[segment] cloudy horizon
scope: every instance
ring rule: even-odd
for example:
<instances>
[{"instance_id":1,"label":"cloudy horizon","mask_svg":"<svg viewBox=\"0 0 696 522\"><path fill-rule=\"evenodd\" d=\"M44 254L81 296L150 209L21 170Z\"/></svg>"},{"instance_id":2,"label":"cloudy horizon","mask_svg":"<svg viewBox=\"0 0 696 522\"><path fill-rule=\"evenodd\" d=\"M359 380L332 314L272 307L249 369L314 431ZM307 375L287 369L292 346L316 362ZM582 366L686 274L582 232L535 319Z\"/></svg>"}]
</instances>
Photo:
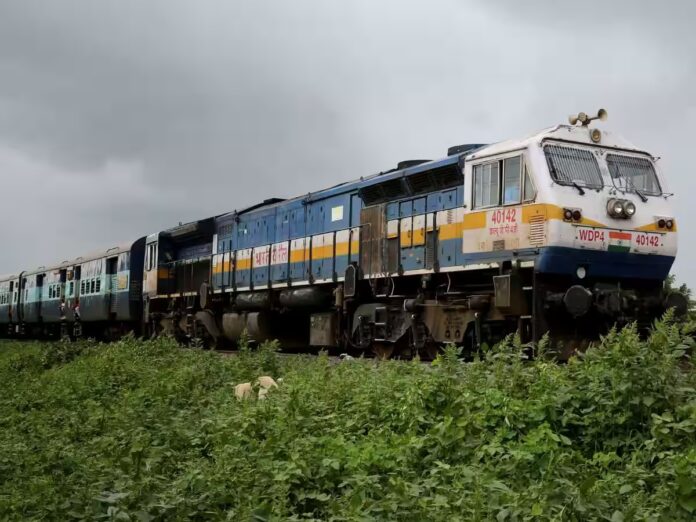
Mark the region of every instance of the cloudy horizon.
<instances>
[{"instance_id":1,"label":"cloudy horizon","mask_svg":"<svg viewBox=\"0 0 696 522\"><path fill-rule=\"evenodd\" d=\"M0 273L36 267L193 220L231 211L270 197L291 197L391 168L402 159L444 157L449 146L469 142L489 143L521 136L564 121L569 113L607 108L610 119L601 125L658 156L674 202L680 233L680 249L674 269L679 279L696 288L696 274L689 269L696 247L688 238L696 213L691 197L690 125L696 110L692 87L696 78L696 35L692 30L696 4L676 1L668 9L653 2L586 2L563 6L550 0L532 2L382 1L329 2L316 0L276 1L65 1L37 3L8 0L0 2L0 192L3 196Z\"/></svg>"}]
</instances>

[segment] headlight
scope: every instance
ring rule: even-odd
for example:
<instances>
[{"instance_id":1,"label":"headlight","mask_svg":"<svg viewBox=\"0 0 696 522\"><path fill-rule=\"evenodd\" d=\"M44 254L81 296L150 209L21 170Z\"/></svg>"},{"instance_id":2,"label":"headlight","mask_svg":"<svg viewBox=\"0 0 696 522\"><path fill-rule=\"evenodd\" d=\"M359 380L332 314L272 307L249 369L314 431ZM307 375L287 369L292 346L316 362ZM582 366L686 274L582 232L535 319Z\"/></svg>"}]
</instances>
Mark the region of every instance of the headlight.
<instances>
[{"instance_id":1,"label":"headlight","mask_svg":"<svg viewBox=\"0 0 696 522\"><path fill-rule=\"evenodd\" d=\"M619 218L623 216L624 208L624 204L622 200L616 199L612 199L608 201L607 209L608 213L613 217Z\"/></svg>"},{"instance_id":2,"label":"headlight","mask_svg":"<svg viewBox=\"0 0 696 522\"><path fill-rule=\"evenodd\" d=\"M635 204L629 201L627 201L624 206L624 212L627 217L632 217L635 213L636 212L636 208Z\"/></svg>"}]
</instances>

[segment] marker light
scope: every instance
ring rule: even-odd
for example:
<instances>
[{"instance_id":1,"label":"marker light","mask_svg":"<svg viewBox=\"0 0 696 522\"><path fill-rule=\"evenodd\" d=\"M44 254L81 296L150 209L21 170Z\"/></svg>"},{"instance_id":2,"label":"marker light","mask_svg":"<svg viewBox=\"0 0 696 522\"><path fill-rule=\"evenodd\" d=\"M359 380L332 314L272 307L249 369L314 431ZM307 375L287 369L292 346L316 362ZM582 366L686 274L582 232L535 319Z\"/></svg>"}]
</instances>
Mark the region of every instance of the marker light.
<instances>
[{"instance_id":1,"label":"marker light","mask_svg":"<svg viewBox=\"0 0 696 522\"><path fill-rule=\"evenodd\" d=\"M569 209L564 209L564 219L567 221L571 221L573 216L573 212Z\"/></svg>"},{"instance_id":2,"label":"marker light","mask_svg":"<svg viewBox=\"0 0 696 522\"><path fill-rule=\"evenodd\" d=\"M578 279L584 279L586 276L586 271L585 267L581 266L579 266L576 271L576 276L577 274Z\"/></svg>"},{"instance_id":3,"label":"marker light","mask_svg":"<svg viewBox=\"0 0 696 522\"><path fill-rule=\"evenodd\" d=\"M665 228L666 226L666 221L663 219L659 219L658 222L658 227L661 228Z\"/></svg>"},{"instance_id":4,"label":"marker light","mask_svg":"<svg viewBox=\"0 0 696 522\"><path fill-rule=\"evenodd\" d=\"M674 226L674 224L673 220L667 220L666 223L666 227L671 230Z\"/></svg>"},{"instance_id":5,"label":"marker light","mask_svg":"<svg viewBox=\"0 0 696 522\"><path fill-rule=\"evenodd\" d=\"M572 212L572 217L574 221L580 221L582 218L582 214L580 210L577 209Z\"/></svg>"},{"instance_id":6,"label":"marker light","mask_svg":"<svg viewBox=\"0 0 696 522\"><path fill-rule=\"evenodd\" d=\"M635 214L636 210L636 206L633 202L627 201L624 206L624 212L627 217L631 217Z\"/></svg>"}]
</instances>

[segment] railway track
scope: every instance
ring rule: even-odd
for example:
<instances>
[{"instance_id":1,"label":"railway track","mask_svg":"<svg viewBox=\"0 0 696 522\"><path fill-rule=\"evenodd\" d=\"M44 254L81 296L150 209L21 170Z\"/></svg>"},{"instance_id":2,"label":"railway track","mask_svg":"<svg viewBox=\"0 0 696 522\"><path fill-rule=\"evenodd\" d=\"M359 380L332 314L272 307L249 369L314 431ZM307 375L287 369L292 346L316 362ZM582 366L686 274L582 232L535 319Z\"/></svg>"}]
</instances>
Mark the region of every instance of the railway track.
<instances>
[{"instance_id":1,"label":"railway track","mask_svg":"<svg viewBox=\"0 0 696 522\"><path fill-rule=\"evenodd\" d=\"M347 354L334 355L330 354L326 356L330 363L335 364L346 361L363 359L377 361L384 360L371 354L365 354L358 357ZM317 353L297 352L277 352L276 356L287 359L295 357L302 357L312 359L318 358L321 354ZM239 350L214 350L215 353L228 357L234 357L239 355ZM410 362L410 360L396 358L388 359L389 360ZM424 364L431 364L433 360L421 360L420 362Z\"/></svg>"},{"instance_id":2,"label":"railway track","mask_svg":"<svg viewBox=\"0 0 696 522\"><path fill-rule=\"evenodd\" d=\"M358 355L352 355L344 353L338 354L334 352L327 355L328 360L333 364L349 360L356 360L361 359L378 361L382 360L409 361L412 359L403 359L399 357L382 357L378 356L373 353L365 353ZM319 357L323 352L318 351L314 348L307 347L307 351L293 351L295 352L281 351L275 352L275 356L286 359L296 357L314 359ZM37 339L15 338L0 338L0 350L4 343L17 343L30 344L39 342L44 343L53 343L64 342L58 339ZM240 350L220 349L205 349L182 344L181 349L201 351L210 351L225 357L234 357L239 355ZM432 359L421 359L422 364L428 364L432 363ZM96 343L108 343L114 341L106 341L92 340ZM257 353L253 348L250 353ZM91 339L85 339L86 342Z\"/></svg>"}]
</instances>

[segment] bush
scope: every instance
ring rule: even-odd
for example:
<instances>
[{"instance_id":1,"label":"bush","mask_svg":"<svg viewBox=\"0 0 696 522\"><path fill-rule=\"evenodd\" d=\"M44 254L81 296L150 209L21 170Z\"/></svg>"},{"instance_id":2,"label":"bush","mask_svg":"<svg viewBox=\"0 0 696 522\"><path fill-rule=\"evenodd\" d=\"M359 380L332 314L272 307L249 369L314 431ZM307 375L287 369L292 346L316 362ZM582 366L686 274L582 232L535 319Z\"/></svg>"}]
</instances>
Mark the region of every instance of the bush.
<instances>
[{"instance_id":1,"label":"bush","mask_svg":"<svg viewBox=\"0 0 696 522\"><path fill-rule=\"evenodd\" d=\"M696 388L689 358L693 343L688 326L672 324L669 319L656 325L650 339L641 340L633 327L611 333L583 356L561 365L542 357L529 361L524 347L513 338L487 351L483 358L462 364L453 346L433 365L358 359L336 363L325 356L278 358L273 342L233 357L179 348L170 340L139 341L128 339L108 345L50 345L5 343L0 345L0 519L229 520L642 520L691 520L696 512ZM265 374L284 380L264 401L237 401L233 386Z\"/></svg>"}]
</instances>

